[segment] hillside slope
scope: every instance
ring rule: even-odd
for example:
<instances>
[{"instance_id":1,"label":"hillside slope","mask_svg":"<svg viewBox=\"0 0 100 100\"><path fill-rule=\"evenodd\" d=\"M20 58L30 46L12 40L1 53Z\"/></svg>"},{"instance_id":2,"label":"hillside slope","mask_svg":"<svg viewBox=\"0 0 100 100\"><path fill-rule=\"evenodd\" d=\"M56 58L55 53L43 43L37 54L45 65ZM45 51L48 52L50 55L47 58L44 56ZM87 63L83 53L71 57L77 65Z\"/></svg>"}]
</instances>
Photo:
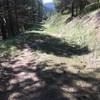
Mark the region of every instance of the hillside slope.
<instances>
[{"instance_id":1,"label":"hillside slope","mask_svg":"<svg viewBox=\"0 0 100 100\"><path fill-rule=\"evenodd\" d=\"M96 37L97 38L99 38L100 24L100 10L98 10L93 12L92 12L82 17L77 17L72 20L70 20L69 16L57 14L58 15L53 16L47 21L46 26L49 32L50 31L55 32L55 35L59 33L60 34L56 36L61 36L65 35L64 38L67 35L75 36L80 35L82 36L91 34L92 36L94 32L94 34ZM96 38L95 37L93 37L94 39ZM76 39L75 40L76 42Z\"/></svg>"},{"instance_id":2,"label":"hillside slope","mask_svg":"<svg viewBox=\"0 0 100 100\"><path fill-rule=\"evenodd\" d=\"M57 15L51 17L47 22L45 26L47 27L47 31L51 33L52 33L53 36L56 36L61 38L65 41L66 41L70 44L74 45L75 44L80 45L82 47L86 47L86 45L89 49L91 53L90 53L87 55L81 56L80 58L83 62L87 63L86 66L90 68L93 67L91 68L98 67L99 69L100 65L100 10L96 10L96 11L90 13L82 17L77 17L72 20L70 20L69 16L57 14Z\"/></svg>"}]
</instances>

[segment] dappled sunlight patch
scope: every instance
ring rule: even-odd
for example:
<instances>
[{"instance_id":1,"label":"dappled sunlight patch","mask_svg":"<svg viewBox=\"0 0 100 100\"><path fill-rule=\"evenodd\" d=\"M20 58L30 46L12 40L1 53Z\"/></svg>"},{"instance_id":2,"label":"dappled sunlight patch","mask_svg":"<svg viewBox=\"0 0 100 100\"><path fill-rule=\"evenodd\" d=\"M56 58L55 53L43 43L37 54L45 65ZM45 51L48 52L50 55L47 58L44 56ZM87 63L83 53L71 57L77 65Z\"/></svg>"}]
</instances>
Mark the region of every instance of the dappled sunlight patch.
<instances>
[{"instance_id":1,"label":"dappled sunlight patch","mask_svg":"<svg viewBox=\"0 0 100 100\"><path fill-rule=\"evenodd\" d=\"M18 80L14 79L9 80L9 83L11 85L18 83ZM10 88L8 87L8 88ZM9 89L8 90L9 90Z\"/></svg>"},{"instance_id":2,"label":"dappled sunlight patch","mask_svg":"<svg viewBox=\"0 0 100 100\"><path fill-rule=\"evenodd\" d=\"M77 92L78 91L77 88L65 85L66 86L62 86L61 88L64 92L73 93Z\"/></svg>"},{"instance_id":3,"label":"dappled sunlight patch","mask_svg":"<svg viewBox=\"0 0 100 100\"><path fill-rule=\"evenodd\" d=\"M23 96L24 96L24 94L19 92L14 92L16 93L12 93L12 95L9 95L11 96L7 99L12 100L17 100Z\"/></svg>"},{"instance_id":4,"label":"dappled sunlight patch","mask_svg":"<svg viewBox=\"0 0 100 100\"><path fill-rule=\"evenodd\" d=\"M66 92L62 94L66 97L68 98L66 99L73 100L77 100L73 94L67 93Z\"/></svg>"},{"instance_id":5,"label":"dappled sunlight patch","mask_svg":"<svg viewBox=\"0 0 100 100\"><path fill-rule=\"evenodd\" d=\"M86 69L82 71L81 70L81 74L83 74L85 76L96 78L99 80L100 80L100 70L99 72L100 67L99 69L94 69L92 68L88 69L89 68ZM97 70L98 70L98 71L97 72Z\"/></svg>"},{"instance_id":6,"label":"dappled sunlight patch","mask_svg":"<svg viewBox=\"0 0 100 100\"><path fill-rule=\"evenodd\" d=\"M93 87L91 83L87 83L86 81L80 80L76 80L75 79L74 84L82 88L91 88L92 90L92 86Z\"/></svg>"},{"instance_id":7,"label":"dappled sunlight patch","mask_svg":"<svg viewBox=\"0 0 100 100\"><path fill-rule=\"evenodd\" d=\"M20 82L25 80L26 79L32 79L34 82L39 80L36 74L34 73L22 72L20 72L20 73L16 75L16 79Z\"/></svg>"},{"instance_id":8,"label":"dappled sunlight patch","mask_svg":"<svg viewBox=\"0 0 100 100\"><path fill-rule=\"evenodd\" d=\"M25 66L31 65L35 60L36 58L37 60L38 55L36 54L34 55L32 51L29 50L31 49L23 49L25 50L21 51L21 54L14 58L14 61L17 61L11 65L14 67Z\"/></svg>"},{"instance_id":9,"label":"dappled sunlight patch","mask_svg":"<svg viewBox=\"0 0 100 100\"><path fill-rule=\"evenodd\" d=\"M6 48L5 44L0 44L0 48Z\"/></svg>"}]
</instances>

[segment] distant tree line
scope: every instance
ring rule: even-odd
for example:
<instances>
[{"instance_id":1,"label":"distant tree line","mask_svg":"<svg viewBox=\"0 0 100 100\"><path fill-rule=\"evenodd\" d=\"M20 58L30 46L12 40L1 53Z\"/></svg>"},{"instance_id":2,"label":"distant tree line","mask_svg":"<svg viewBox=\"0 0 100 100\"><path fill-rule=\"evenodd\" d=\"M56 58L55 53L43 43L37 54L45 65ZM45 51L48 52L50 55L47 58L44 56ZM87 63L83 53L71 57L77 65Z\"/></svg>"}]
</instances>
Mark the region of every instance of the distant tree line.
<instances>
[{"instance_id":1,"label":"distant tree line","mask_svg":"<svg viewBox=\"0 0 100 100\"><path fill-rule=\"evenodd\" d=\"M9 37L10 37L14 36L18 34L24 29L25 25L29 24L30 23L35 23L42 20L43 10L42 0L0 0L0 36L1 34L4 40L8 38Z\"/></svg>"},{"instance_id":2,"label":"distant tree line","mask_svg":"<svg viewBox=\"0 0 100 100\"><path fill-rule=\"evenodd\" d=\"M91 9L94 9L94 7L97 8L100 7L100 3L99 3L99 0L54 0L55 7L57 12L59 12L63 14L65 10L66 10L71 13L72 16L72 18L73 16L76 16L80 14L84 11L85 8L88 7L89 5L94 4L92 5ZM95 7L96 5L97 7ZM99 4L98 3L99 3ZM99 5L99 6L98 6Z\"/></svg>"}]
</instances>

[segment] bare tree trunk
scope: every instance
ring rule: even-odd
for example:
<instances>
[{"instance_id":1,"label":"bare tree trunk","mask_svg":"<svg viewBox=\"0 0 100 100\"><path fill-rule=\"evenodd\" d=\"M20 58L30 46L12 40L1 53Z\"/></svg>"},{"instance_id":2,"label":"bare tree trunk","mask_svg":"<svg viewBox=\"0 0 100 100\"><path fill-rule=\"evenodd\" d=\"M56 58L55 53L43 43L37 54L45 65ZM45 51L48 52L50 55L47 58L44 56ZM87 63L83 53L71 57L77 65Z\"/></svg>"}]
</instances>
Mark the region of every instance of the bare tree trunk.
<instances>
[{"instance_id":1,"label":"bare tree trunk","mask_svg":"<svg viewBox=\"0 0 100 100\"><path fill-rule=\"evenodd\" d=\"M6 8L7 12L8 16L7 14L8 20L7 25L8 23L8 29L10 36L14 36L15 35L14 32L13 24L12 19L13 21L12 13L10 9L9 0L6 0L6 5L7 7Z\"/></svg>"},{"instance_id":2,"label":"bare tree trunk","mask_svg":"<svg viewBox=\"0 0 100 100\"><path fill-rule=\"evenodd\" d=\"M17 2L18 1L14 0L15 6L14 5L15 14L16 19L15 17L16 20L16 24L17 34L19 31L19 26L18 21L17 8Z\"/></svg>"},{"instance_id":3,"label":"bare tree trunk","mask_svg":"<svg viewBox=\"0 0 100 100\"><path fill-rule=\"evenodd\" d=\"M2 38L4 40L8 39L7 38L7 34L6 27L6 23L4 18L0 17L1 28Z\"/></svg>"}]
</instances>

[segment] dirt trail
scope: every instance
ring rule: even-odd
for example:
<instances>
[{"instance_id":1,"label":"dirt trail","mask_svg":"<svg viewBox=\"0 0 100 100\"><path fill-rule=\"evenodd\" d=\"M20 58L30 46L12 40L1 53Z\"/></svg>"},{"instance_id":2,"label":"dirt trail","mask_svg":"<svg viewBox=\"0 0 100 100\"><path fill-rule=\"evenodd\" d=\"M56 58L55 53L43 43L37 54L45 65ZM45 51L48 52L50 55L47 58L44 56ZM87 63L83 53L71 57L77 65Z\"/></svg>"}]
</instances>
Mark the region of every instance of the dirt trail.
<instances>
[{"instance_id":1,"label":"dirt trail","mask_svg":"<svg viewBox=\"0 0 100 100\"><path fill-rule=\"evenodd\" d=\"M6 93L6 97L5 99L5 94L0 100L92 100L97 99L95 100L100 100L99 95L99 88L100 90L99 83L100 81L97 79L89 77L81 76L80 75L65 71L62 69L59 68L64 68L68 66L70 66L65 63L63 63L65 58L61 58L64 59L61 61L59 57L55 60L56 62L53 62L53 59L49 62L46 62L46 56L48 57L47 55L43 54L44 55L39 55L35 52L36 53L32 52L29 48L25 48L27 49L23 49L23 51L13 59L11 60L10 65L11 67L7 69L5 69L7 74L9 75L9 71L11 76L10 78L8 75L8 79L7 82L9 83L6 88L7 92L4 93ZM55 68L51 68L51 66L55 66ZM67 69L71 70L73 69L69 68ZM50 61L51 58L47 59ZM43 63L44 61L45 59L45 63ZM75 71L74 69L73 73ZM43 68L46 67L45 69ZM54 63L50 63L52 62ZM55 69L56 67L56 71ZM70 63L70 60L69 61ZM78 81L75 81L76 80ZM74 82L76 83L73 83ZM95 86L92 86L93 85Z\"/></svg>"},{"instance_id":2,"label":"dirt trail","mask_svg":"<svg viewBox=\"0 0 100 100\"><path fill-rule=\"evenodd\" d=\"M38 54L35 53L34 55L31 50L29 49L31 48L25 48L27 49L23 49L21 53L20 51L20 55L18 55L9 62L8 62L10 67L4 69L5 73L6 75L7 73L7 77L6 81L4 78L4 82L6 82L8 83L4 85L3 83L1 87L5 87L6 89L4 90L4 94L2 93L3 95L0 100L31 100L31 97L28 96L27 93L32 91L34 92L37 88L41 88L42 84L44 84L38 77L36 74L36 66L39 62L40 59L39 58ZM28 94L31 95L31 94L32 93ZM39 99L34 99L37 100ZM24 94L24 98L23 96ZM6 99L5 97L6 95ZM34 90L31 90L32 89ZM22 98L19 98L20 97Z\"/></svg>"},{"instance_id":3,"label":"dirt trail","mask_svg":"<svg viewBox=\"0 0 100 100\"><path fill-rule=\"evenodd\" d=\"M27 43L29 46L24 47L20 49L20 53L16 54L16 56L12 57L11 58L11 55L9 60L6 59L7 61L5 67L3 69L2 77L0 79L4 79L2 80L4 81L0 82L0 87L4 87L3 91L1 92L0 93L0 100L100 100L100 77L96 77L95 71L99 73L98 69L92 71L88 71L85 67L87 67L83 65L81 61L75 61L70 57L59 56L56 54L59 49L57 48L59 48L63 51L59 54L65 53L60 46L56 44L61 41L55 42L53 41L52 37L45 36L44 38L42 35L37 34L33 34L32 41L28 41L29 43L30 44ZM42 51L37 51L33 49L37 47L38 46L34 46L34 44L39 46L38 47ZM25 45L22 41L21 43L23 44L18 44L18 47L22 47L22 45L26 46ZM55 51L50 50L52 45L54 46L53 50ZM46 52L48 50L53 51L50 53ZM48 40L49 46L48 46L47 42L47 38ZM51 43L52 40L54 44L50 44ZM4 67L4 62L2 64ZM44 48L40 46L42 45ZM45 48L45 46L49 47ZM43 50L46 51L44 53ZM6 66L6 65L10 65L8 66ZM27 38L26 34L25 35Z\"/></svg>"}]
</instances>

